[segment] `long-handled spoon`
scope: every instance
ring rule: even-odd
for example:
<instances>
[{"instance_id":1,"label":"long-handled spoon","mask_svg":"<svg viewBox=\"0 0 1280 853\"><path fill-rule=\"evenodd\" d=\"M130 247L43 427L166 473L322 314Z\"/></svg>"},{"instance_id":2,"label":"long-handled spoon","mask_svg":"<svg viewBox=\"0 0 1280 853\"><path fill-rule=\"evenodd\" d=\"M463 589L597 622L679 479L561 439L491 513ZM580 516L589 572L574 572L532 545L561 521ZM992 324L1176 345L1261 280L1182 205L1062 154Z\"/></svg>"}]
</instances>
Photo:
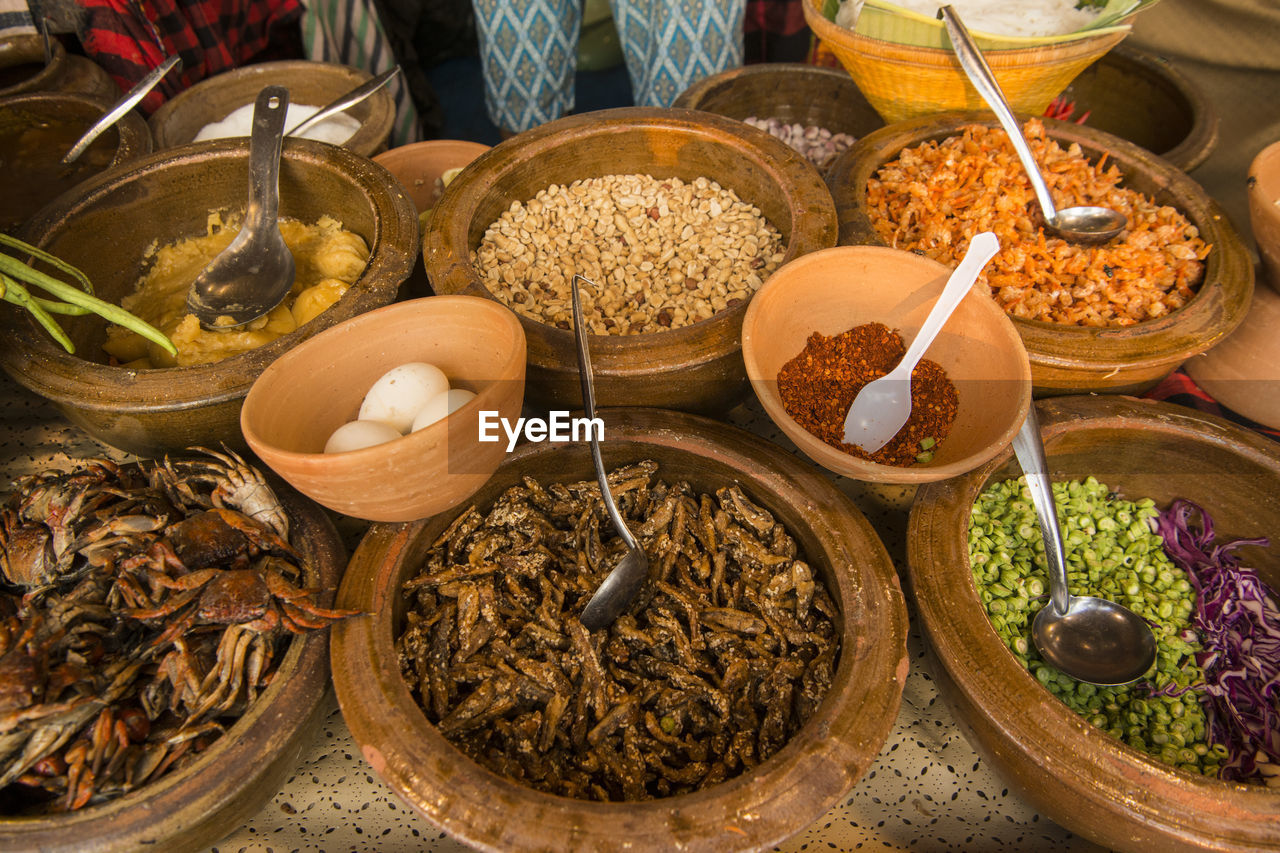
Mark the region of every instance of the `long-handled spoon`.
<instances>
[{"instance_id":1,"label":"long-handled spoon","mask_svg":"<svg viewBox=\"0 0 1280 853\"><path fill-rule=\"evenodd\" d=\"M140 101L174 68L181 68L181 58L177 55L172 55L150 72L132 88L83 134L63 158L62 163L68 164L78 159L96 138L122 118Z\"/></svg>"},{"instance_id":2,"label":"long-handled spoon","mask_svg":"<svg viewBox=\"0 0 1280 853\"><path fill-rule=\"evenodd\" d=\"M1036 411L1033 403L1021 429L1011 444L1024 472L1044 539L1050 584L1050 599L1037 613L1032 626L1033 641L1044 659L1071 677L1097 685L1120 685L1139 679L1155 662L1156 642L1151 629L1142 617L1118 603L1091 596L1074 596L1069 593L1064 549Z\"/></svg>"},{"instance_id":3,"label":"long-handled spoon","mask_svg":"<svg viewBox=\"0 0 1280 853\"><path fill-rule=\"evenodd\" d=\"M993 111L1012 143L1032 186L1048 227L1066 240L1084 243L1104 242L1118 235L1126 226L1126 218L1118 212L1101 206L1078 206L1061 209L1057 208L1031 151L999 85L983 55L958 15L950 5L940 7L939 16L944 22L960 65L978 92Z\"/></svg>"},{"instance_id":4,"label":"long-handled spoon","mask_svg":"<svg viewBox=\"0 0 1280 853\"><path fill-rule=\"evenodd\" d=\"M843 441L857 445L870 454L886 445L903 427L911 415L911 375L920 360L957 306L970 290L979 273L999 249L999 241L992 232L981 232L973 237L964 258L951 274L942 292L900 362L888 373L865 385L856 395L845 417Z\"/></svg>"},{"instance_id":5,"label":"long-handled spoon","mask_svg":"<svg viewBox=\"0 0 1280 853\"><path fill-rule=\"evenodd\" d=\"M580 621L589 631L609 626L631 602L648 576L649 562L646 554L627 526L610 491L598 441L592 430L587 429L588 440L603 503L613 525L626 545L627 550L613 570L607 575L582 611ZM578 284L579 279L593 285L591 281L575 273L571 284L572 306L577 354L585 412L588 419L595 418L594 388L586 331L583 326Z\"/></svg>"},{"instance_id":6,"label":"long-handled spoon","mask_svg":"<svg viewBox=\"0 0 1280 853\"><path fill-rule=\"evenodd\" d=\"M401 70L399 64L390 69L379 74L324 106L286 132L286 136L300 136L309 128L329 117L345 110L363 101L392 80Z\"/></svg>"},{"instance_id":7,"label":"long-handled spoon","mask_svg":"<svg viewBox=\"0 0 1280 853\"><path fill-rule=\"evenodd\" d=\"M187 308L205 326L211 328L230 328L248 323L264 315L281 303L290 291L295 277L295 261L280 232L278 221L279 190L278 183L283 130L289 97L287 88L270 85L261 90L255 103L248 157L248 198L242 227L230 245L209 263L193 283L187 295Z\"/></svg>"}]
</instances>

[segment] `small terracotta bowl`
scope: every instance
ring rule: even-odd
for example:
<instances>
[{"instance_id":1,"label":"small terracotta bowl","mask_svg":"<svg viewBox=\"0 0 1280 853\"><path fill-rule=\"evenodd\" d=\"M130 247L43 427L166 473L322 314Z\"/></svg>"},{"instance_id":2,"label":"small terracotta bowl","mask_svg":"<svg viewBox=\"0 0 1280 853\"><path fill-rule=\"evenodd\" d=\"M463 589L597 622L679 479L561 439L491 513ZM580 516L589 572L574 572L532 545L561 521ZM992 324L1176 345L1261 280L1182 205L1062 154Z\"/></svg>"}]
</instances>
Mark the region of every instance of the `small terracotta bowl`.
<instances>
[{"instance_id":1,"label":"small terracotta bowl","mask_svg":"<svg viewBox=\"0 0 1280 853\"><path fill-rule=\"evenodd\" d=\"M1263 281L1280 293L1280 140L1262 149L1252 161L1248 174L1248 201L1251 227L1266 274Z\"/></svg>"},{"instance_id":2,"label":"small terracotta bowl","mask_svg":"<svg viewBox=\"0 0 1280 853\"><path fill-rule=\"evenodd\" d=\"M163 104L149 119L158 151L190 143L205 125L222 119L239 107L253 103L263 86L280 85L290 90L290 102L322 107L370 79L372 75L361 69L336 63L300 60L285 60L248 65L202 80ZM368 158L385 149L394 124L396 104L386 86L345 113L360 121L362 127L342 146Z\"/></svg>"},{"instance_id":3,"label":"small terracotta bowl","mask_svg":"<svg viewBox=\"0 0 1280 853\"><path fill-rule=\"evenodd\" d=\"M0 40L0 97L29 92L46 92L58 89L59 80L65 75L70 57L59 39L50 38L49 43L51 57L47 64L44 58L44 38L39 34L26 33L8 36Z\"/></svg>"},{"instance_id":4,"label":"small terracotta bowl","mask_svg":"<svg viewBox=\"0 0 1280 853\"><path fill-rule=\"evenodd\" d=\"M835 209L820 173L796 151L766 132L724 117L685 109L623 108L569 116L515 136L482 155L454 180L438 205L423 240L425 269L435 293L465 293L492 298L473 266L470 257L489 226L515 201L527 201L552 184L566 185L580 179L617 174L645 174L657 178L711 178L757 207L782 234L786 260L835 243ZM668 331L630 335L591 335L590 346L597 401L600 406L630 405L719 412L741 401L748 392L740 354L740 329L746 303L722 310L706 321ZM537 407L582 408L573 332L521 316L529 346L528 400Z\"/></svg>"},{"instance_id":5,"label":"small terracotta bowl","mask_svg":"<svg viewBox=\"0 0 1280 853\"><path fill-rule=\"evenodd\" d=\"M328 214L364 238L371 251L365 270L336 304L308 323L267 345L214 364L144 370L112 366L102 348L108 323L95 315L59 319L76 350L67 353L25 312L7 304L0 312L0 366L21 385L53 402L68 419L103 443L144 457L196 446L244 448L239 415L244 396L264 367L292 347L327 327L391 302L412 268L419 231L411 202L385 169L346 149L309 140L289 140L284 144L280 177L280 215L311 223ZM19 236L85 271L99 297L114 303L133 291L146 266L147 248L206 233L211 210L243 211L247 181L248 140L223 140L158 152L84 182L35 214Z\"/></svg>"},{"instance_id":6,"label":"small terracotta bowl","mask_svg":"<svg viewBox=\"0 0 1280 853\"><path fill-rule=\"evenodd\" d=\"M1119 137L1085 126L1045 118L1046 132L1064 148L1074 143L1093 161L1104 154L1125 176L1121 184L1181 211L1198 229L1201 237L1212 246L1198 292L1184 307L1161 318L1126 327L1094 328L1012 318L1030 357L1035 395L1042 396L1088 393L1140 393L1156 385L1189 358L1214 346L1245 319L1253 290L1254 274L1248 251L1223 209L1196 183L1166 161ZM999 126L990 112L965 112L922 117L894 124L863 138L834 162L827 178L840 213L840 244L883 245L868 216L866 197L867 181L887 162L898 157L903 149L955 135L968 124Z\"/></svg>"},{"instance_id":7,"label":"small terracotta bowl","mask_svg":"<svg viewBox=\"0 0 1280 853\"><path fill-rule=\"evenodd\" d=\"M606 431L604 455L609 468L651 458L667 482L685 481L704 494L734 482L786 526L815 572L826 583L839 612L842 646L831 688L808 721L781 750L745 774L692 794L638 802L595 802L545 794L489 772L448 742L418 706L401 676L394 644L405 620L401 585L420 570L422 556L457 514L453 512L405 525L374 525L353 556L339 594L340 606L359 608L373 615L335 625L332 652L335 690L345 718L367 763L408 805L461 842L488 851L765 850L806 827L841 800L875 760L898 712L907 667L905 606L892 562L872 527L851 502L819 472L769 442L725 424L678 412L634 408L601 411ZM524 443L471 500L483 512L502 491L530 476L547 485L595 478L589 451L585 444Z\"/></svg>"},{"instance_id":8,"label":"small terracotta bowl","mask_svg":"<svg viewBox=\"0 0 1280 853\"><path fill-rule=\"evenodd\" d=\"M0 818L0 849L68 853L147 850L186 851L206 850L260 811L292 774L315 737L327 711L324 698L329 686L329 631L317 630L295 637L280 658L274 678L249 709L195 760L149 784L114 800L72 812L38 817ZM346 563L347 553L332 522L318 507L284 487L276 491L290 518L290 539L306 563L305 587L324 590L316 601L329 608Z\"/></svg>"},{"instance_id":9,"label":"small terracotta bowl","mask_svg":"<svg viewBox=\"0 0 1280 853\"><path fill-rule=\"evenodd\" d=\"M1228 409L1264 426L1280 430L1280 372L1280 294L1280 286L1257 288L1247 319L1220 344L1202 355L1190 359L1182 366L1185 373L1216 401Z\"/></svg>"},{"instance_id":10,"label":"small terracotta bowl","mask_svg":"<svg viewBox=\"0 0 1280 853\"><path fill-rule=\"evenodd\" d=\"M910 584L931 661L930 672L968 738L1016 792L1046 817L1105 848L1124 851L1257 850L1280 848L1280 792L1273 788L1222 781L1172 768L1093 727L1045 689L1015 658L991 626L975 589L969 562L968 527L973 503L988 484L1019 476L1020 470L1009 452L963 476L920 488L911 510L907 546ZM1211 514L1218 544L1243 537L1270 536L1271 548L1246 547L1236 553L1275 590L1280 582L1280 550L1275 545L1275 531L1280 528L1280 449L1275 442L1216 417L1172 404L1115 396L1077 396L1038 402L1050 476L1055 482L1091 476L1130 499L1152 498L1162 510L1175 498L1191 499Z\"/></svg>"},{"instance_id":11,"label":"small terracotta bowl","mask_svg":"<svg viewBox=\"0 0 1280 853\"><path fill-rule=\"evenodd\" d=\"M249 391L240 416L247 444L265 463L307 496L342 514L373 521L407 521L426 517L452 508L475 492L493 473L505 456L506 440L480 442L481 412L489 412L512 421L519 417L523 398L526 348L523 330L511 311L493 301L467 296L438 296L397 303L343 322L290 350L265 369ZM325 442L336 428L357 417L364 395L381 375L400 364L421 361L441 368L453 386L475 391L476 397L445 419L385 444L343 453L324 454Z\"/></svg>"},{"instance_id":12,"label":"small terracotta bowl","mask_svg":"<svg viewBox=\"0 0 1280 853\"><path fill-rule=\"evenodd\" d=\"M787 414L779 394L777 378L782 366L800 353L812 332L830 336L876 321L900 332L907 344L914 338L945 284L950 271L939 263L907 252L881 247L862 246L829 248L792 261L777 270L751 302L743 323L743 355L751 385L767 414L805 454L828 470L857 480L905 484L942 480L968 471L1003 451L1021 426L1031 401L1030 371L1024 346L1008 317L976 286L958 307L924 357L941 364L959 394L959 407L952 429L930 462L909 467L881 464L847 454L815 437Z\"/></svg>"}]
</instances>

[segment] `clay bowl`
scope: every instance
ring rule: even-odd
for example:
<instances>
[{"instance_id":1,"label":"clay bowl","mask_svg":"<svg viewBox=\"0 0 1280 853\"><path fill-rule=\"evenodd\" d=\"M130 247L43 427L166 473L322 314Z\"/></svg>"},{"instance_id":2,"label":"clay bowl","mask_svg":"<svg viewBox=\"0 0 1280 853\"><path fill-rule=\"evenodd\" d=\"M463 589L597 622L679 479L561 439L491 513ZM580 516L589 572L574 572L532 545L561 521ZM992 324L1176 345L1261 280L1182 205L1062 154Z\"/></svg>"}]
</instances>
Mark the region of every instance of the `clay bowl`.
<instances>
[{"instance_id":1,"label":"clay bowl","mask_svg":"<svg viewBox=\"0 0 1280 853\"><path fill-rule=\"evenodd\" d=\"M1094 161L1105 152L1124 176L1123 185L1180 210L1199 230L1201 237L1214 247L1205 262L1205 276L1195 297L1184 307L1164 317L1123 328L1088 328L1012 318L1030 357L1034 392L1038 396L1090 393L1140 393L1152 387L1191 357L1216 345L1245 318L1253 290L1253 270L1248 251L1223 210L1202 188L1174 166L1129 142L1090 127L1044 119L1046 130L1063 148L1075 142ZM924 117L894 124L863 138L833 164L828 176L840 215L840 244L881 244L868 216L865 194L868 179L906 148L954 135L968 124L998 125L989 113L973 112Z\"/></svg>"},{"instance_id":2,"label":"clay bowl","mask_svg":"<svg viewBox=\"0 0 1280 853\"><path fill-rule=\"evenodd\" d=\"M367 71L335 63L300 60L286 60L248 65L202 80L163 104L149 119L158 151L189 143L206 124L219 120L243 105L252 103L263 86L280 85L289 89L291 103L323 106L371 78ZM368 157L385 149L394 124L395 112L394 99L385 87L345 113L360 121L362 126L342 147Z\"/></svg>"},{"instance_id":3,"label":"clay bowl","mask_svg":"<svg viewBox=\"0 0 1280 853\"><path fill-rule=\"evenodd\" d=\"M807 456L828 470L857 480L890 483L920 483L950 478L970 470L1003 451L1021 426L1031 401L1030 373L1024 346L1007 315L1000 311L979 286L962 301L925 356L943 367L958 392L959 408L949 436L938 444L933 460L905 468L855 457L823 442L795 421L784 408L777 381L780 369L804 349L807 338L816 331L829 337L873 321L898 330L907 344L914 338L944 286L950 270L930 259L886 247L842 246L808 254L781 267L752 299L743 326L743 355L751 385L767 414Z\"/></svg>"},{"instance_id":4,"label":"clay bowl","mask_svg":"<svg viewBox=\"0 0 1280 853\"><path fill-rule=\"evenodd\" d=\"M306 140L286 141L280 175L281 215L312 223L329 214L363 237L372 251L364 273L337 303L314 320L267 345L216 364L147 370L110 366L102 349L107 324L95 315L61 320L77 351L69 355L25 313L8 307L0 314L0 366L24 387L52 401L67 418L103 443L140 455L154 455L195 445L244 447L239 420L240 407L249 388L268 363L325 328L392 301L412 267L417 245L417 220L411 202L385 169L344 148ZM29 221L22 237L85 271L101 298L115 302L134 289L145 265L144 253L153 242L161 245L205 232L209 211L244 209L248 140L224 140L157 153L94 178L52 202Z\"/></svg>"},{"instance_id":5,"label":"clay bowl","mask_svg":"<svg viewBox=\"0 0 1280 853\"><path fill-rule=\"evenodd\" d=\"M152 144L150 129L137 113L129 113L95 141L76 163L64 166L59 162L80 137L102 114L109 105L90 96L55 92L36 92L0 98L0 159L10 171L5 193L0 198L0 231L12 233L33 214L56 196L95 174L121 165L151 152Z\"/></svg>"},{"instance_id":6,"label":"clay bowl","mask_svg":"<svg viewBox=\"0 0 1280 853\"><path fill-rule=\"evenodd\" d=\"M782 233L786 260L835 243L835 209L821 176L800 154L767 133L740 122L698 111L650 108L624 108L570 116L517 135L480 156L450 186L437 207L423 243L426 272L436 293L466 293L491 297L469 259L486 230L513 201L526 201L549 186L597 176L639 173L655 177L712 178L757 208ZM740 329L747 302L722 311L702 323L657 333L591 336L590 347L599 406L632 405L719 412L742 400L748 390L740 352ZM573 332L522 317L529 355L527 402L546 408L582 408Z\"/></svg>"},{"instance_id":7,"label":"clay bowl","mask_svg":"<svg viewBox=\"0 0 1280 853\"><path fill-rule=\"evenodd\" d=\"M50 38L51 60L47 65L44 59L44 38L38 34L10 35L0 40L0 97L29 92L57 90L59 81L66 73L70 58L61 42L55 38Z\"/></svg>"},{"instance_id":8,"label":"clay bowl","mask_svg":"<svg viewBox=\"0 0 1280 853\"><path fill-rule=\"evenodd\" d=\"M1247 319L1220 344L1202 355L1189 360L1182 368L1202 389L1221 405L1257 423L1280 430L1280 340L1275 330L1280 327L1280 290L1273 286L1256 289Z\"/></svg>"},{"instance_id":9,"label":"clay bowl","mask_svg":"<svg viewBox=\"0 0 1280 853\"><path fill-rule=\"evenodd\" d=\"M606 426L605 457L609 468L649 458L660 463L659 476L687 481L698 492L708 492L734 481L785 525L831 592L842 616L842 651L831 689L812 717L784 748L748 773L693 794L633 803L590 802L543 794L488 772L447 742L416 705L400 675L393 643L402 626L401 585L417 573L422 555L457 513L403 525L374 525L353 556L338 601L375 615L335 626L332 653L336 692L346 721L369 764L408 805L455 838L480 849L495 851L669 849L713 851L768 848L805 827L842 799L872 763L894 722L907 670L905 608L891 560L871 526L850 501L821 474L771 443L722 423L687 414L647 409L602 411ZM517 448L472 500L481 510L526 474L544 483L578 481L595 476L585 444L527 443Z\"/></svg>"},{"instance_id":10,"label":"clay bowl","mask_svg":"<svg viewBox=\"0 0 1280 853\"><path fill-rule=\"evenodd\" d=\"M1074 111L1068 120L1075 121L1088 113L1085 124L1130 141L1163 158L1186 173L1205 162L1218 142L1218 116L1211 102L1195 84L1164 58L1128 47L1121 43L1080 73L1062 93L1061 97L1074 103Z\"/></svg>"},{"instance_id":11,"label":"clay bowl","mask_svg":"<svg viewBox=\"0 0 1280 853\"><path fill-rule=\"evenodd\" d=\"M276 676L251 707L194 762L116 800L64 814L26 818L0 818L0 849L62 852L159 850L192 851L207 849L261 810L291 775L322 724L327 710L323 699L329 684L329 632L320 630L295 637L279 661ZM333 593L344 570L347 554L331 521L320 509L286 487L276 490L290 517L291 540L308 565L307 586L328 590L317 599L325 606L332 606Z\"/></svg>"},{"instance_id":12,"label":"clay bowl","mask_svg":"<svg viewBox=\"0 0 1280 853\"><path fill-rule=\"evenodd\" d=\"M463 140L446 140L442 139L418 142L390 149L373 157L374 161L385 167L401 184L413 202L420 216L434 207L438 200L435 182L451 169L464 167L491 147L480 143ZM407 295L424 296L432 294L420 256L405 287Z\"/></svg>"},{"instance_id":13,"label":"clay bowl","mask_svg":"<svg viewBox=\"0 0 1280 853\"><path fill-rule=\"evenodd\" d=\"M1171 768L1096 729L1048 692L1021 665L990 626L974 587L968 559L968 525L972 504L988 483L1017 476L1020 470L1007 452L964 476L920 488L912 508L908 532L909 578L926 644L934 659L930 672L967 736L1011 787L1047 818L1104 847L1123 851L1208 849L1240 851L1280 848L1280 793L1268 788L1221 781ZM1280 452L1274 442L1219 418L1174 405L1114 396L1082 397L1045 400L1038 403L1051 478L1062 481L1091 475L1130 498L1151 497L1162 509L1178 496L1199 503L1211 514L1219 543L1246 536L1273 536L1280 523ZM1274 589L1280 581L1280 551L1275 546L1238 552Z\"/></svg>"},{"instance_id":14,"label":"clay bowl","mask_svg":"<svg viewBox=\"0 0 1280 853\"><path fill-rule=\"evenodd\" d=\"M252 385L241 412L242 431L250 447L269 466L310 498L339 513L373 521L407 521L441 513L464 501L492 475L505 456L505 441L480 442L480 412L495 412L514 423L522 408L526 356L524 333L513 312L491 300L467 296L437 296L401 302L349 319L294 347L266 368ZM473 390L477 396L449 417L391 442L344 453L324 454L325 443L335 429L357 416L366 392L383 373L403 363L420 361L436 365L449 377L451 386Z\"/></svg>"},{"instance_id":15,"label":"clay bowl","mask_svg":"<svg viewBox=\"0 0 1280 853\"><path fill-rule=\"evenodd\" d=\"M884 126L884 121L871 106L848 74L839 70L800 63L760 63L731 69L702 79L683 92L673 104L677 107L701 110L740 120L752 117L764 119L774 118L793 124L824 128L834 133L844 133L857 138Z\"/></svg>"},{"instance_id":16,"label":"clay bowl","mask_svg":"<svg viewBox=\"0 0 1280 853\"><path fill-rule=\"evenodd\" d=\"M1267 273L1264 279L1273 289L1280 293L1280 203L1280 155L1280 140L1266 147L1256 155L1251 163L1248 175L1248 201L1251 227L1263 266Z\"/></svg>"}]
</instances>

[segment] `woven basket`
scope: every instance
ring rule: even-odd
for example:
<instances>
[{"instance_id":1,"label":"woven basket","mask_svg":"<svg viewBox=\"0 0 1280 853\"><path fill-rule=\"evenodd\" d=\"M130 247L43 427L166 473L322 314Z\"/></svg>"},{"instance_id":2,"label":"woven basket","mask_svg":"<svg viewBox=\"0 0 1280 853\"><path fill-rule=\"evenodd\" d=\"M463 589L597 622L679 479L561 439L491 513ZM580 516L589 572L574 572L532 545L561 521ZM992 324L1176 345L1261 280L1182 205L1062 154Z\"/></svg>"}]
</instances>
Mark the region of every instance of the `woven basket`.
<instances>
[{"instance_id":1,"label":"woven basket","mask_svg":"<svg viewBox=\"0 0 1280 853\"><path fill-rule=\"evenodd\" d=\"M838 25L823 15L819 0L804 0L803 10L808 25L845 67L869 102L888 124L921 115L956 110L986 109L986 104L968 81L952 51L904 45L863 36ZM1014 112L1039 116L1079 73L1126 37L1127 29L1087 38L1039 47L984 52L986 58Z\"/></svg>"}]
</instances>

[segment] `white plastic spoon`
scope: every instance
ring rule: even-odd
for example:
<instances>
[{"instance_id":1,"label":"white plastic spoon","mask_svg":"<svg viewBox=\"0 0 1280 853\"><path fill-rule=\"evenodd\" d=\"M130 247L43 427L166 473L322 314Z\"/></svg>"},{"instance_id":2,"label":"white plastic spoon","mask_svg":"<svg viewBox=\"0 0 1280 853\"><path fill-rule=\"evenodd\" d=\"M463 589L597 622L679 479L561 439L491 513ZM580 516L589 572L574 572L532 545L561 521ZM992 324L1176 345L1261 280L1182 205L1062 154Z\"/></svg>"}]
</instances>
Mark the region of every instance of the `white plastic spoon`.
<instances>
[{"instance_id":1,"label":"white plastic spoon","mask_svg":"<svg viewBox=\"0 0 1280 853\"><path fill-rule=\"evenodd\" d=\"M905 425L911 414L911 375L917 364L958 305L970 290L979 273L999 249L999 241L992 232L983 232L974 236L963 259L950 276L941 294L899 364L887 374L870 382L858 392L846 415L843 438L845 443L856 445L872 454L888 443Z\"/></svg>"}]
</instances>

